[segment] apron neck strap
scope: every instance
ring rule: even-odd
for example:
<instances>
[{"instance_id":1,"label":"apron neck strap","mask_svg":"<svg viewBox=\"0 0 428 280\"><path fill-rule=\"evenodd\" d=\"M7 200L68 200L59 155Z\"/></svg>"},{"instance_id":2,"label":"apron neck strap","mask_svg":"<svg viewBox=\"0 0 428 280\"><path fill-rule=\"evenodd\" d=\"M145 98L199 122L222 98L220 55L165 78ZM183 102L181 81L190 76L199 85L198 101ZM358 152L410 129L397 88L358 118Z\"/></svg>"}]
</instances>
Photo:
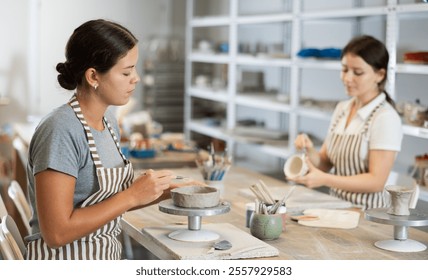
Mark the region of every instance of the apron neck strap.
<instances>
[{"instance_id":1,"label":"apron neck strap","mask_svg":"<svg viewBox=\"0 0 428 280\"><path fill-rule=\"evenodd\" d=\"M68 103L72 108L83 127L86 135L89 146L90 152L96 168L102 168L103 166L97 150L92 132L84 117L79 103L77 99L76 94L74 94ZM107 127L109 131L112 136L117 148L125 163L127 162L127 160L121 151L119 141L110 124L104 116L103 121Z\"/></svg>"}]
</instances>

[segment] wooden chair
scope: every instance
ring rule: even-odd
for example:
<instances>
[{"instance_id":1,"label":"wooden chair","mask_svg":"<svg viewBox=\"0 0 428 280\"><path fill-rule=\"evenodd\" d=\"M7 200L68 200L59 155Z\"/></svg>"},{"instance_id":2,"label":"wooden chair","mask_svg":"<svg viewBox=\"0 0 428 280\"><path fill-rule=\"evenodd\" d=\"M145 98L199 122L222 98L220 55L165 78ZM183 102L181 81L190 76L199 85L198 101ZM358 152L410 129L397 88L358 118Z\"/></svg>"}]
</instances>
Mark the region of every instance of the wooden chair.
<instances>
[{"instance_id":1,"label":"wooden chair","mask_svg":"<svg viewBox=\"0 0 428 280\"><path fill-rule=\"evenodd\" d=\"M11 257L11 255L6 255L4 254L8 254L11 250L9 245L1 229L1 220L4 216L8 215L7 209L5 205L2 197L0 193L0 252L1 252L0 256L0 260L3 259L10 259Z\"/></svg>"},{"instance_id":2,"label":"wooden chair","mask_svg":"<svg viewBox=\"0 0 428 280\"><path fill-rule=\"evenodd\" d=\"M7 215L2 217L0 233L1 236L0 239L2 254L4 259L23 260L26 255L26 247L22 237L15 222L11 216Z\"/></svg>"},{"instance_id":3,"label":"wooden chair","mask_svg":"<svg viewBox=\"0 0 428 280\"><path fill-rule=\"evenodd\" d=\"M31 233L30 220L32 215L31 210L31 208L27 199L20 185L17 181L13 180L12 180L8 188L8 194L9 196L13 201L19 213L26 228L28 233Z\"/></svg>"},{"instance_id":4,"label":"wooden chair","mask_svg":"<svg viewBox=\"0 0 428 280\"><path fill-rule=\"evenodd\" d=\"M0 132L0 178L14 178L15 174L15 168L14 168L16 160L15 155L13 150L14 148L12 143L12 139L7 135L5 134L1 134L1 130Z\"/></svg>"},{"instance_id":5,"label":"wooden chair","mask_svg":"<svg viewBox=\"0 0 428 280\"><path fill-rule=\"evenodd\" d=\"M0 218L8 214L7 209L4 202L2 197L0 193Z\"/></svg>"},{"instance_id":6,"label":"wooden chair","mask_svg":"<svg viewBox=\"0 0 428 280\"><path fill-rule=\"evenodd\" d=\"M2 229L2 224L0 221L0 256L1 256L0 260L13 260L15 257L11 248L8 241L5 236Z\"/></svg>"},{"instance_id":7,"label":"wooden chair","mask_svg":"<svg viewBox=\"0 0 428 280\"><path fill-rule=\"evenodd\" d=\"M15 137L13 140L12 144L17 153L17 154L20 159L24 169L26 166L28 162L28 148L24 142L20 137Z\"/></svg>"}]
</instances>

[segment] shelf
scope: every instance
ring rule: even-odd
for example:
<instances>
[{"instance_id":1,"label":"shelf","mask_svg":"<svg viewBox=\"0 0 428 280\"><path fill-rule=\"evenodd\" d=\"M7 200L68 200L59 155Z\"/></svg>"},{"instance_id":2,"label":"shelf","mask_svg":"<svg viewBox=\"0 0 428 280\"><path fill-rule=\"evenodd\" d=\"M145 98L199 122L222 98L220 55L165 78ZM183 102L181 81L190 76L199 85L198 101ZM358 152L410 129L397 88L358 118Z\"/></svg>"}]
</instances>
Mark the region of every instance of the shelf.
<instances>
[{"instance_id":1,"label":"shelf","mask_svg":"<svg viewBox=\"0 0 428 280\"><path fill-rule=\"evenodd\" d=\"M271 96L263 96L261 92L260 94L239 94L235 97L235 101L237 105L245 106L262 109L275 111L287 113L291 111L291 107L287 104L278 100L275 96L269 95Z\"/></svg>"},{"instance_id":2,"label":"shelf","mask_svg":"<svg viewBox=\"0 0 428 280\"><path fill-rule=\"evenodd\" d=\"M221 139L222 140L227 141L229 137L224 128L223 127L209 126L203 123L203 121L197 120L193 120L187 125L189 125L189 129L190 129L201 134L209 136L213 138Z\"/></svg>"},{"instance_id":3,"label":"shelf","mask_svg":"<svg viewBox=\"0 0 428 280\"><path fill-rule=\"evenodd\" d=\"M267 55L259 56L245 55L239 54L236 59L236 63L242 65L267 66L266 65L270 66L289 67L293 64L289 58L278 58L270 57Z\"/></svg>"},{"instance_id":4,"label":"shelf","mask_svg":"<svg viewBox=\"0 0 428 280\"><path fill-rule=\"evenodd\" d=\"M312 118L320 120L329 121L331 120L332 112L333 111L326 111L328 110L322 111L321 110L314 108L304 107L300 107L298 111L297 110L297 114L301 116L306 117Z\"/></svg>"},{"instance_id":5,"label":"shelf","mask_svg":"<svg viewBox=\"0 0 428 280\"><path fill-rule=\"evenodd\" d=\"M428 139L428 128L425 128L408 125L403 125L403 133L406 135L426 139Z\"/></svg>"},{"instance_id":6,"label":"shelf","mask_svg":"<svg viewBox=\"0 0 428 280\"><path fill-rule=\"evenodd\" d=\"M396 10L398 14L405 13L411 13L428 12L428 3L417 3L413 4L409 4L397 5L397 6Z\"/></svg>"},{"instance_id":7,"label":"shelf","mask_svg":"<svg viewBox=\"0 0 428 280\"><path fill-rule=\"evenodd\" d=\"M225 91L214 91L207 88L208 89L202 89L194 87L193 87L188 90L191 97L195 97L220 102L227 102L228 100L227 92Z\"/></svg>"},{"instance_id":8,"label":"shelf","mask_svg":"<svg viewBox=\"0 0 428 280\"><path fill-rule=\"evenodd\" d=\"M300 16L302 20L315 19L323 19L342 18L357 17L372 16L385 15L388 13L388 9L385 7L364 7L362 8L345 9L331 10L324 11L308 12L303 12Z\"/></svg>"},{"instance_id":9,"label":"shelf","mask_svg":"<svg viewBox=\"0 0 428 280\"><path fill-rule=\"evenodd\" d=\"M194 52L190 54L189 60L193 62L197 62L214 63L222 63L224 64L229 62L230 60L230 58L228 54L219 54L213 53L211 54Z\"/></svg>"},{"instance_id":10,"label":"shelf","mask_svg":"<svg viewBox=\"0 0 428 280\"><path fill-rule=\"evenodd\" d=\"M297 65L301 68L319 69L332 70L341 70L341 65L340 61L336 60L324 60L312 58L308 58L306 59L298 59L297 61Z\"/></svg>"},{"instance_id":11,"label":"shelf","mask_svg":"<svg viewBox=\"0 0 428 280\"><path fill-rule=\"evenodd\" d=\"M411 74L419 74L428 75L428 65L420 64L413 64L405 63L401 63L396 65L396 73Z\"/></svg>"},{"instance_id":12,"label":"shelf","mask_svg":"<svg viewBox=\"0 0 428 280\"><path fill-rule=\"evenodd\" d=\"M266 23L281 22L288 21L292 21L293 17L293 14L289 13L285 13L283 14L277 14L263 15L243 16L238 17L236 21L237 24L253 24Z\"/></svg>"},{"instance_id":13,"label":"shelf","mask_svg":"<svg viewBox=\"0 0 428 280\"><path fill-rule=\"evenodd\" d=\"M254 126L239 126L234 129L230 131L230 136L238 143L250 145L264 153L273 156L279 157L284 159L290 155L289 149L288 136L285 132L282 132L262 127Z\"/></svg>"},{"instance_id":14,"label":"shelf","mask_svg":"<svg viewBox=\"0 0 428 280\"><path fill-rule=\"evenodd\" d=\"M206 125L203 120L194 120L189 123L190 129L201 134L208 135L208 136L226 141L233 137L235 142L251 145L257 145L257 148L264 152L276 157L287 158L290 154L288 147L288 141L284 139L277 139L258 136L244 135L240 135L232 131L228 131L222 126L215 127ZM256 129L256 133L260 131Z\"/></svg>"},{"instance_id":15,"label":"shelf","mask_svg":"<svg viewBox=\"0 0 428 280\"><path fill-rule=\"evenodd\" d=\"M224 17L218 16L208 16L206 17L202 17L194 18L190 21L190 25L193 27L209 27L222 26L230 24L230 18L225 16Z\"/></svg>"},{"instance_id":16,"label":"shelf","mask_svg":"<svg viewBox=\"0 0 428 280\"><path fill-rule=\"evenodd\" d=\"M257 142L259 143L255 144L248 139L244 137L235 136L235 141L239 143L249 145L261 152L268 155L285 159L291 155L291 153L289 149L288 148L288 141L284 141L283 145L279 145L278 143L277 145L259 144L262 142Z\"/></svg>"}]
</instances>

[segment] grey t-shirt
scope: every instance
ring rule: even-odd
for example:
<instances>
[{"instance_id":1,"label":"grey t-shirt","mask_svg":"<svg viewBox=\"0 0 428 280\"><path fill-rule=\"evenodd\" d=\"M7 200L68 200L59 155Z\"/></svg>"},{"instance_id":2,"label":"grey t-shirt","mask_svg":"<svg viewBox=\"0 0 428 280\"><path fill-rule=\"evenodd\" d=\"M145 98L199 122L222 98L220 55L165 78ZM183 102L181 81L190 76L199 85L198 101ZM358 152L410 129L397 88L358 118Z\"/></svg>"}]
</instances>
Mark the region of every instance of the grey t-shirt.
<instances>
[{"instance_id":1,"label":"grey t-shirt","mask_svg":"<svg viewBox=\"0 0 428 280\"><path fill-rule=\"evenodd\" d=\"M82 125L76 116L73 110L68 104L64 104L46 116L40 123L36 129L31 141L29 149L29 160L27 168L30 201L34 212L31 220L32 232L30 236L25 239L30 240L40 238L40 232L35 200L35 191L34 176L38 173L47 169L52 169L67 174L76 178L76 183L73 201L74 207L81 205L89 196L99 189L95 166L90 153L86 136ZM124 162L106 125L104 131L98 131L91 128L92 132L100 159L105 168L124 167ZM105 116L111 125L117 137L120 141L119 129L117 121L112 113L107 110ZM56 186L61 188L66 186Z\"/></svg>"}]
</instances>

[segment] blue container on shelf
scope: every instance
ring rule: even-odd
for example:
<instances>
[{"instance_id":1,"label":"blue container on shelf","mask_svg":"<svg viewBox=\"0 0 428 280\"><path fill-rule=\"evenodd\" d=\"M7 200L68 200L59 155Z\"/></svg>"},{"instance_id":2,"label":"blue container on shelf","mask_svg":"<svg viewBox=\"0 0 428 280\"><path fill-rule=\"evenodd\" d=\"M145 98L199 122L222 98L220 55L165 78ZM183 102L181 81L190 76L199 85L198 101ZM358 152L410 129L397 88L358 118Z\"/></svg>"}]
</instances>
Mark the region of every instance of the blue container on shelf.
<instances>
[{"instance_id":1,"label":"blue container on shelf","mask_svg":"<svg viewBox=\"0 0 428 280\"><path fill-rule=\"evenodd\" d=\"M130 150L128 145L125 145L121 147L121 151L122 153L125 157L126 158L128 159L130 156Z\"/></svg>"},{"instance_id":2,"label":"blue container on shelf","mask_svg":"<svg viewBox=\"0 0 428 280\"><path fill-rule=\"evenodd\" d=\"M130 153L132 157L137 158L151 158L155 157L156 153L157 152L153 149L144 149L140 150L131 150Z\"/></svg>"}]
</instances>

